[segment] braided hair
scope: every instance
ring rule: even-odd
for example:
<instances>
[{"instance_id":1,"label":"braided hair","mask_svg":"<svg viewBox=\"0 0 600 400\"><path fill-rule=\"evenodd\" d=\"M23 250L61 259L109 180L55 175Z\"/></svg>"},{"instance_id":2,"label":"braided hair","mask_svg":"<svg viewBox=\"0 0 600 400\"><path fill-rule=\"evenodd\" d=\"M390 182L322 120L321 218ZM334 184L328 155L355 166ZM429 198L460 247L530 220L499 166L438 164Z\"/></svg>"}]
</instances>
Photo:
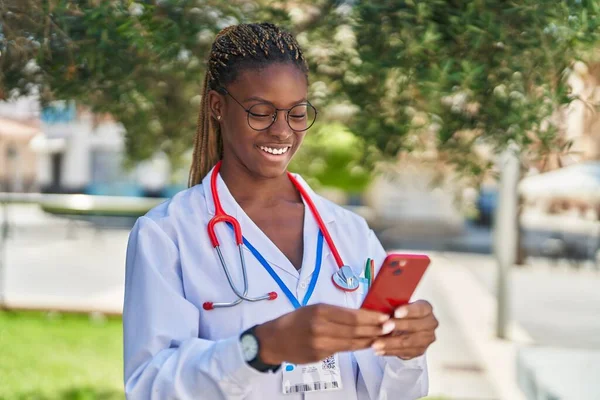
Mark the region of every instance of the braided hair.
<instances>
[{"instance_id":1,"label":"braided hair","mask_svg":"<svg viewBox=\"0 0 600 400\"><path fill-rule=\"evenodd\" d=\"M210 170L222 157L223 146L219 123L210 113L209 108L208 94L210 90L221 91L227 85L233 82L243 70L264 68L269 65L280 63L291 63L299 68L304 74L308 76L308 66L299 45L291 34L270 23L243 24L227 27L217 34L208 59L207 71L204 81L196 134L194 142L193 159L188 182L189 188L200 183Z\"/></svg>"}]
</instances>

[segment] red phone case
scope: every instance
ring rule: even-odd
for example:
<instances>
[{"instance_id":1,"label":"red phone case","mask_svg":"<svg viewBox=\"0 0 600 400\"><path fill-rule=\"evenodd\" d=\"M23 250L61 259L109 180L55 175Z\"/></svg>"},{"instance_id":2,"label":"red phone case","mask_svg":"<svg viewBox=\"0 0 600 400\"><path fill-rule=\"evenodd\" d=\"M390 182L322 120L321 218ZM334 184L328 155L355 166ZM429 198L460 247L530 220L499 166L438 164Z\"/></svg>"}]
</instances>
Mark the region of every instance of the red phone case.
<instances>
[{"instance_id":1,"label":"red phone case","mask_svg":"<svg viewBox=\"0 0 600 400\"><path fill-rule=\"evenodd\" d=\"M430 263L430 259L427 255L411 254L389 254L384 261L362 304L361 308L377 311L388 314L393 313L396 308L409 302L417 286Z\"/></svg>"}]
</instances>

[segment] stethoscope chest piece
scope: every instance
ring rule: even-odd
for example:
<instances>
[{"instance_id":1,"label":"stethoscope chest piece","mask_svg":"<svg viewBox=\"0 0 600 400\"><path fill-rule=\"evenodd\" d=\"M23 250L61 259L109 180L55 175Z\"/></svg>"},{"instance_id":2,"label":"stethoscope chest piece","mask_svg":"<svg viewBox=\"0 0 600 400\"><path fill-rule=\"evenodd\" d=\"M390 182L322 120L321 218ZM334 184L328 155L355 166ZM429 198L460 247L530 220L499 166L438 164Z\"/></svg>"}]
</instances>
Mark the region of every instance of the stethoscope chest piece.
<instances>
[{"instance_id":1,"label":"stethoscope chest piece","mask_svg":"<svg viewBox=\"0 0 600 400\"><path fill-rule=\"evenodd\" d=\"M347 291L353 291L359 288L359 281L351 267L344 265L337 270L332 276L332 280L336 287L342 290Z\"/></svg>"}]
</instances>

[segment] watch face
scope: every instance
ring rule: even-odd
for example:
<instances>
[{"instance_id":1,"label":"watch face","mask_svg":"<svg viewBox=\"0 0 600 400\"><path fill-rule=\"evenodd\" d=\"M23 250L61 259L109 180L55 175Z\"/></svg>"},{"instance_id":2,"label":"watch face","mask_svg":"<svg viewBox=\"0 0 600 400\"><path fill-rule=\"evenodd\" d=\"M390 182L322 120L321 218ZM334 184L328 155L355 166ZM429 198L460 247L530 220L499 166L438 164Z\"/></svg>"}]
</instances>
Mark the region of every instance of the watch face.
<instances>
[{"instance_id":1,"label":"watch face","mask_svg":"<svg viewBox=\"0 0 600 400\"><path fill-rule=\"evenodd\" d=\"M253 360L257 357L258 353L258 343L256 339L253 335L249 334L244 334L241 339L241 346L245 361L249 362Z\"/></svg>"}]
</instances>

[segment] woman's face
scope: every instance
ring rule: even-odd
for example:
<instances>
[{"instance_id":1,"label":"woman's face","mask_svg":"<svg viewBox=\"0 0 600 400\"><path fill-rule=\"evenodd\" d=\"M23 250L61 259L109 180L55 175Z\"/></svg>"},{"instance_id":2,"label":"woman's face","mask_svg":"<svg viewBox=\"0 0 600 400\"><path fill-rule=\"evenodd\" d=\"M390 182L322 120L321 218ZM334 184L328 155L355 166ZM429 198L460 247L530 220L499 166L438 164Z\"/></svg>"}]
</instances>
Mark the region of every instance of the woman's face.
<instances>
[{"instance_id":1,"label":"woman's face","mask_svg":"<svg viewBox=\"0 0 600 400\"><path fill-rule=\"evenodd\" d=\"M226 87L229 94L213 95L210 100L213 113L217 116L220 115L221 133L223 137L223 163L238 163L252 174L264 178L272 178L284 174L290 161L302 143L306 131L293 131L286 120L287 111L278 111L276 121L267 129L258 131L250 127L249 122L258 129L266 126L273 120L267 112L274 107L280 109L289 109L299 104L307 104L307 80L303 72L297 67L291 64L274 64L262 69L251 69L243 71L234 82ZM289 114L292 125L301 120L303 108L296 108ZM245 110L252 108L250 118Z\"/></svg>"}]
</instances>

